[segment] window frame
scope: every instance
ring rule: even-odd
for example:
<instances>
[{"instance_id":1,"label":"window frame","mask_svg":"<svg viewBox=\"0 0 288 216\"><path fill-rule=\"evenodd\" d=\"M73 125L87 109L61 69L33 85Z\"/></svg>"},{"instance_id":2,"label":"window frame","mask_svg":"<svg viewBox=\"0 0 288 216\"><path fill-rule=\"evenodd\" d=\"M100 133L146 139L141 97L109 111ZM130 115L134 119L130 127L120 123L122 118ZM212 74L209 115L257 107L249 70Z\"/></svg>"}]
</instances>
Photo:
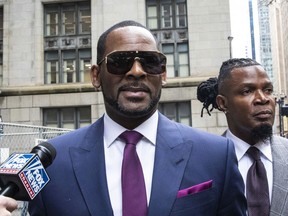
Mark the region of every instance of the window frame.
<instances>
[{"instance_id":1,"label":"window frame","mask_svg":"<svg viewBox=\"0 0 288 216\"><path fill-rule=\"evenodd\" d=\"M168 56L169 54L173 54L174 69L174 76L167 76L171 78L176 77L185 77L190 76L190 67L189 52L189 46L188 42L175 42L173 43L161 43L161 49L164 54ZM179 57L181 53L183 53L187 54L188 62L184 65L188 66L188 75L182 76L181 73L180 68L182 64L180 66L180 61ZM168 45L173 46L173 53L172 52L166 53L164 48L162 47L166 46L170 46ZM187 49L186 52L182 51L179 51L179 46L181 46L182 45L186 45ZM169 65L169 62L168 63Z\"/></svg>"},{"instance_id":2,"label":"window frame","mask_svg":"<svg viewBox=\"0 0 288 216\"><path fill-rule=\"evenodd\" d=\"M185 123L180 121L182 118L186 116L187 120L188 118L189 120L188 126L192 126L192 119L191 102L189 101L175 101L173 102L160 102L158 108L158 110L171 120L173 120L177 122ZM175 111L176 115L177 116L173 116L173 117L165 111L165 104L166 106L170 105L174 105L175 106L173 110ZM187 106L187 108L189 111L188 115L181 114L180 111L181 106L183 106L183 105Z\"/></svg>"},{"instance_id":3,"label":"window frame","mask_svg":"<svg viewBox=\"0 0 288 216\"><path fill-rule=\"evenodd\" d=\"M147 25L151 30L172 29L177 29L186 28L188 27L187 12L187 0L146 0L146 21ZM170 5L171 9L171 13L169 17L171 21L171 26L165 27L163 19L168 17L169 16L163 14L163 7L169 5ZM157 20L157 28L150 28L149 24L151 20L156 18ZM149 16L149 7L156 7L156 16ZM185 13L183 14L178 14L179 10L178 11L179 5L184 5L185 7ZM179 17L185 17L185 21L186 26L181 26L177 20L179 21Z\"/></svg>"},{"instance_id":4,"label":"window frame","mask_svg":"<svg viewBox=\"0 0 288 216\"><path fill-rule=\"evenodd\" d=\"M44 84L58 84L69 83L90 82L89 76L87 70L81 70L81 62L84 57L85 59L85 64L91 68L92 60L91 28L91 4L89 0L84 2L58 3L44 4L44 39L45 43L44 48ZM63 29L65 28L64 17L66 12L73 12L72 18L69 22L72 26L73 32L65 32ZM52 76L49 70L49 63L53 61L52 56L55 55L54 60L58 60L56 68L59 68L56 72L56 78L52 80ZM58 34L51 34L52 30L47 27L51 24L48 20L49 14L54 14L54 18L57 19L53 24L53 26L55 22L57 26L53 31ZM67 71L65 65L68 61L73 61L73 69L69 74ZM87 25L84 32L82 27L83 24ZM65 77L70 74L71 80ZM68 55L71 57L64 57Z\"/></svg>"},{"instance_id":5,"label":"window frame","mask_svg":"<svg viewBox=\"0 0 288 216\"><path fill-rule=\"evenodd\" d=\"M48 58L49 54L54 52L55 54L55 51L46 51L44 54L44 60L45 58L44 65L44 70L45 76L44 80L45 84L52 84L73 83L77 83L90 82L89 76L90 71L84 71L84 75L83 77L81 67L81 60L83 59L88 60L91 62L87 64L91 67L92 61L92 56L91 49L77 49L75 50L59 50L57 54L58 57L54 59L59 61L58 62L58 72L55 83L49 83L49 74L47 68L48 70L48 62L53 61ZM65 71L64 68L64 61L67 60L71 60L75 61L75 82L68 82L64 80ZM64 53L68 51L71 52L75 51L75 58L64 58ZM88 54L84 57L81 57L80 53L84 52ZM86 80L84 79L88 76L88 80ZM89 74L85 76L85 72Z\"/></svg>"},{"instance_id":6,"label":"window frame","mask_svg":"<svg viewBox=\"0 0 288 216\"><path fill-rule=\"evenodd\" d=\"M85 1L87 2L64 3L59 3L45 4L44 7L44 37L63 36L78 35L87 34L91 34L91 10L90 1ZM64 20L63 16L65 12L66 11L73 11L74 13L74 20L73 22L75 26L75 31L72 35L71 33L65 34L63 24L64 26ZM57 34L53 35L49 34L47 34L48 31L47 26L49 26L47 19L47 14L50 14L47 12L53 12L58 15L57 16L57 21L54 25L56 26L56 30ZM90 31L82 32L80 26L83 22L83 19L81 19L81 11L90 11L90 22L88 22L90 25Z\"/></svg>"},{"instance_id":7,"label":"window frame","mask_svg":"<svg viewBox=\"0 0 288 216\"><path fill-rule=\"evenodd\" d=\"M51 127L49 126L54 125L58 128L64 128L65 124L70 123L68 122L72 123L74 125L74 129L77 129L84 125L91 124L91 106L81 106L77 107L57 107L53 108L53 107L46 108L42 108L43 118L43 126L46 126ZM90 117L88 121L88 119L81 119L80 113L81 111L81 109L89 109L90 113ZM73 119L74 120L70 119L70 122L69 119L64 120L64 115L68 112L64 113L65 110L69 110L68 109L73 111L70 112L73 112ZM49 120L47 115L49 114L48 111L55 112L56 112L56 120Z\"/></svg>"}]
</instances>

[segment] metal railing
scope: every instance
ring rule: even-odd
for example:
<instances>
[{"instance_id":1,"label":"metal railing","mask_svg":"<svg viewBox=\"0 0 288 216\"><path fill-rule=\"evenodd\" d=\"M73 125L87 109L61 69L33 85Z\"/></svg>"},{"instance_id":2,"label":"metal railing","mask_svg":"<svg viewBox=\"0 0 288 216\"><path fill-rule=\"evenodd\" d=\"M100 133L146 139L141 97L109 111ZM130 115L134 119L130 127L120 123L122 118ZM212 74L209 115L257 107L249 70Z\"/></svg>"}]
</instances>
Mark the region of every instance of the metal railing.
<instances>
[{"instance_id":1,"label":"metal railing","mask_svg":"<svg viewBox=\"0 0 288 216\"><path fill-rule=\"evenodd\" d=\"M40 126L27 125L21 124L6 123L0 121L0 162L2 163L10 154L15 153L29 153L34 146L44 141L71 131L71 129L56 128ZM19 201L18 209L11 214L14 216L28 216L29 214L27 210L27 202Z\"/></svg>"}]
</instances>

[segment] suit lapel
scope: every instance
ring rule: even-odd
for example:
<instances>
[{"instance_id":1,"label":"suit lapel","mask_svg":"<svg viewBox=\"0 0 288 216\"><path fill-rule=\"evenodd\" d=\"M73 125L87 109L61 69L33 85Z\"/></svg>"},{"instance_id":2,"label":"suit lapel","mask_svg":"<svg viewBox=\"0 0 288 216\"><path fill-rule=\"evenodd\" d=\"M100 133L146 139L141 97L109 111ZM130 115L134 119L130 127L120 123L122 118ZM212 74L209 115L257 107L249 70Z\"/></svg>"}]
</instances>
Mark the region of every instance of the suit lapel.
<instances>
[{"instance_id":1,"label":"suit lapel","mask_svg":"<svg viewBox=\"0 0 288 216\"><path fill-rule=\"evenodd\" d=\"M288 190L288 157L287 159L288 151L288 140L280 137L274 136L273 135L273 140L271 146L272 150L273 164L273 189L272 194L271 213L283 214L288 212L288 206L284 198L285 194L287 194Z\"/></svg>"},{"instance_id":2,"label":"suit lapel","mask_svg":"<svg viewBox=\"0 0 288 216\"><path fill-rule=\"evenodd\" d=\"M152 188L150 200L149 205L149 215L169 215L171 210L181 183L187 161L190 154L192 144L183 143L182 137L180 133L178 128L161 115L159 115L159 120L156 147L154 168L153 175Z\"/></svg>"},{"instance_id":3,"label":"suit lapel","mask_svg":"<svg viewBox=\"0 0 288 216\"><path fill-rule=\"evenodd\" d=\"M169 215L172 208L178 192L190 153L192 145L184 142L178 128L167 119L160 114L159 118L157 139L151 194L149 205L149 215ZM79 184L80 189L85 200L88 208L91 215L103 215L112 216L113 212L110 201L105 171L105 163L103 141L103 117L89 128L87 135L83 141L83 145L79 148L70 148L70 155L76 178Z\"/></svg>"},{"instance_id":4,"label":"suit lapel","mask_svg":"<svg viewBox=\"0 0 288 216\"><path fill-rule=\"evenodd\" d=\"M91 215L113 215L113 213L109 197L108 188L106 179L105 164L103 141L103 118L99 120L89 128L87 135L83 141L83 145L79 148L70 148L70 154L76 178L79 184L81 191Z\"/></svg>"}]
</instances>

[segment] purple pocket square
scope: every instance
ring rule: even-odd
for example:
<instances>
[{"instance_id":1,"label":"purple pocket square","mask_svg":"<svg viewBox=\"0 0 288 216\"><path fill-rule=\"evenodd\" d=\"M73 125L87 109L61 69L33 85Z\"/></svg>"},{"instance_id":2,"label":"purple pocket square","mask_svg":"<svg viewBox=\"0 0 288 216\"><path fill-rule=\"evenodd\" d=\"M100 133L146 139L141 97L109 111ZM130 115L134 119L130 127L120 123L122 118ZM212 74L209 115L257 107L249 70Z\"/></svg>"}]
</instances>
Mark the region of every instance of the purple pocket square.
<instances>
[{"instance_id":1,"label":"purple pocket square","mask_svg":"<svg viewBox=\"0 0 288 216\"><path fill-rule=\"evenodd\" d=\"M190 194L192 194L200 192L204 190L212 187L212 184L213 180L209 180L209 181L204 182L190 187L188 188L183 189L179 191L178 190L177 197L178 198L180 198L186 196Z\"/></svg>"}]
</instances>

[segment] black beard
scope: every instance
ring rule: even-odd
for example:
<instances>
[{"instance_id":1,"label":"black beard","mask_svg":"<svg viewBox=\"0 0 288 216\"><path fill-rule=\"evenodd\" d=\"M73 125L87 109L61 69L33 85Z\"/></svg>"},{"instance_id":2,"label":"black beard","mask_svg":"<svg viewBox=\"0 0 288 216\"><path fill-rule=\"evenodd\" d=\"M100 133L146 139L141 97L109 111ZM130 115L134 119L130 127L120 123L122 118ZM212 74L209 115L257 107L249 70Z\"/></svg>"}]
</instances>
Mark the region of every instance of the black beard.
<instances>
[{"instance_id":1,"label":"black beard","mask_svg":"<svg viewBox=\"0 0 288 216\"><path fill-rule=\"evenodd\" d=\"M112 107L119 112L124 116L130 117L137 118L145 116L150 113L153 112L158 105L159 99L160 101L161 92L162 91L160 91L158 96L151 101L148 107L142 110L134 111L136 110L128 110L124 107L120 105L119 104L117 100L114 100L105 96L104 91L103 93L104 101Z\"/></svg>"},{"instance_id":2,"label":"black beard","mask_svg":"<svg viewBox=\"0 0 288 216\"><path fill-rule=\"evenodd\" d=\"M272 138L273 133L272 126L268 124L262 124L252 129L251 133L254 141L254 143L263 142L267 141L267 140Z\"/></svg>"}]
</instances>

